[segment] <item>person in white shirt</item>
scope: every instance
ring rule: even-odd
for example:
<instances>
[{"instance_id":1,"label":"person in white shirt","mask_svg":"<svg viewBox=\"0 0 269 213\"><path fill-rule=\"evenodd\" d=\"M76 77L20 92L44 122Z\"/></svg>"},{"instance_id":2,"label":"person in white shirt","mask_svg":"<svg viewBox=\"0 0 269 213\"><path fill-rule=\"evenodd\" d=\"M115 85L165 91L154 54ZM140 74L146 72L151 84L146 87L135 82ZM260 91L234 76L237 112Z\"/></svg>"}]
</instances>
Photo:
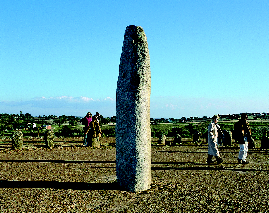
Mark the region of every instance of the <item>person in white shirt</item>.
<instances>
[{"instance_id":1,"label":"person in white shirt","mask_svg":"<svg viewBox=\"0 0 269 213\"><path fill-rule=\"evenodd\" d=\"M212 159L214 155L217 161L217 164L219 164L223 162L222 158L220 156L217 144L218 138L219 131L220 132L222 132L220 127L218 123L217 124L219 117L218 115L214 115L212 118L212 122L209 124L208 129L208 154L207 163L209 164L213 163Z\"/></svg>"}]
</instances>

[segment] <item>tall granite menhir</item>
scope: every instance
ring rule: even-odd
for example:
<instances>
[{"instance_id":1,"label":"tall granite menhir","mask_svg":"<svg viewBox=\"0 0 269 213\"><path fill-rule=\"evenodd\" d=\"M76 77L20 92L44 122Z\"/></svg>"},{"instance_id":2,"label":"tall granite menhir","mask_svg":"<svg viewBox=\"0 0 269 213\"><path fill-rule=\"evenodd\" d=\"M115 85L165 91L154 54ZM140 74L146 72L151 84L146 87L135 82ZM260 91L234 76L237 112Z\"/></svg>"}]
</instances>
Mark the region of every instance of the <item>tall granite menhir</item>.
<instances>
[{"instance_id":1,"label":"tall granite menhir","mask_svg":"<svg viewBox=\"0 0 269 213\"><path fill-rule=\"evenodd\" d=\"M147 39L143 29L138 26L131 25L126 28L122 50L121 58L119 68L119 75L117 84L116 99L116 166L117 180L120 186L129 191L134 192L144 191L150 188L151 180L151 140L150 117L150 103L151 83L150 60L148 48Z\"/></svg>"}]
</instances>

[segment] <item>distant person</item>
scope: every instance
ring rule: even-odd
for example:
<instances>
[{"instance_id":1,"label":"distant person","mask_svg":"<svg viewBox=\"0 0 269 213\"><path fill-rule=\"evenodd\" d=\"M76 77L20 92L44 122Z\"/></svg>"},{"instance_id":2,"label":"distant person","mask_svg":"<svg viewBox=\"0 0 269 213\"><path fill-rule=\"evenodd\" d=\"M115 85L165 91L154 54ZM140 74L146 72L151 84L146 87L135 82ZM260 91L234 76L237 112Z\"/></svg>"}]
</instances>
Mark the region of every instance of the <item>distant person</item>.
<instances>
[{"instance_id":1,"label":"distant person","mask_svg":"<svg viewBox=\"0 0 269 213\"><path fill-rule=\"evenodd\" d=\"M261 147L259 148L264 149L269 149L269 141L268 132L266 131L264 131L261 141Z\"/></svg>"},{"instance_id":2,"label":"distant person","mask_svg":"<svg viewBox=\"0 0 269 213\"><path fill-rule=\"evenodd\" d=\"M262 137L261 143L261 147L259 148L264 149L268 149L269 147L269 141L268 134L269 133L265 132Z\"/></svg>"},{"instance_id":3,"label":"distant person","mask_svg":"<svg viewBox=\"0 0 269 213\"><path fill-rule=\"evenodd\" d=\"M222 145L227 146L231 146L232 142L231 140L231 136L229 132L227 130L223 130Z\"/></svg>"},{"instance_id":4,"label":"distant person","mask_svg":"<svg viewBox=\"0 0 269 213\"><path fill-rule=\"evenodd\" d=\"M98 123L100 124L101 118L99 112L96 112L95 116Z\"/></svg>"},{"instance_id":5,"label":"distant person","mask_svg":"<svg viewBox=\"0 0 269 213\"><path fill-rule=\"evenodd\" d=\"M182 138L181 138L180 134L176 134L174 138L173 145L177 145L175 144L181 145Z\"/></svg>"},{"instance_id":6,"label":"distant person","mask_svg":"<svg viewBox=\"0 0 269 213\"><path fill-rule=\"evenodd\" d=\"M91 139L89 134L89 130L90 124L92 121L92 115L89 111L83 119L82 118L82 123L84 126L84 141L83 145L87 146L88 143Z\"/></svg>"},{"instance_id":7,"label":"distant person","mask_svg":"<svg viewBox=\"0 0 269 213\"><path fill-rule=\"evenodd\" d=\"M200 136L201 134L198 130L194 133L193 138L193 142L197 144L200 142Z\"/></svg>"},{"instance_id":8,"label":"distant person","mask_svg":"<svg viewBox=\"0 0 269 213\"><path fill-rule=\"evenodd\" d=\"M249 127L249 125L247 121L247 115L246 113L242 113L240 120L236 123L235 122L234 128L235 140L239 145L240 148L238 158L238 163L243 164L247 164L250 162L246 161L248 149L248 142L251 141L251 131Z\"/></svg>"},{"instance_id":9,"label":"distant person","mask_svg":"<svg viewBox=\"0 0 269 213\"><path fill-rule=\"evenodd\" d=\"M89 140L88 146L91 146L95 148L100 148L100 142L101 132L102 134L101 128L97 120L97 117L95 116L93 116L92 122L90 124L89 132L91 140L90 142Z\"/></svg>"},{"instance_id":10,"label":"distant person","mask_svg":"<svg viewBox=\"0 0 269 213\"><path fill-rule=\"evenodd\" d=\"M213 163L212 159L214 155L217 161L217 164L219 164L223 162L223 161L220 156L218 149L217 143L218 139L218 135L221 130L219 124L217 123L219 118L218 115L214 115L212 118L212 122L209 124L208 129L208 154L207 163L209 164Z\"/></svg>"}]
</instances>

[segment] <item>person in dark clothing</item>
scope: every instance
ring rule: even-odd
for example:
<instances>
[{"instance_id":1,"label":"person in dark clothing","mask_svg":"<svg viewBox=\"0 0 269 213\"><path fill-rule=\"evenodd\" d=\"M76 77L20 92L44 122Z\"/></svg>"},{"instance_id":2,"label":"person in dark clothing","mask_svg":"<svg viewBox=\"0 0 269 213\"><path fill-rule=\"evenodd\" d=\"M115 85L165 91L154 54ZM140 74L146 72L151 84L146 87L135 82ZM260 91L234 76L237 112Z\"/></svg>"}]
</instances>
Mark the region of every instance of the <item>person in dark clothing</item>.
<instances>
[{"instance_id":1,"label":"person in dark clothing","mask_svg":"<svg viewBox=\"0 0 269 213\"><path fill-rule=\"evenodd\" d=\"M248 143L251 139L251 131L249 127L249 125L247 121L247 114L243 113L242 112L241 118L236 124L235 122L234 128L235 140L239 145L240 148L238 158L238 163L244 164L248 164L250 162L246 161L248 149Z\"/></svg>"}]
</instances>

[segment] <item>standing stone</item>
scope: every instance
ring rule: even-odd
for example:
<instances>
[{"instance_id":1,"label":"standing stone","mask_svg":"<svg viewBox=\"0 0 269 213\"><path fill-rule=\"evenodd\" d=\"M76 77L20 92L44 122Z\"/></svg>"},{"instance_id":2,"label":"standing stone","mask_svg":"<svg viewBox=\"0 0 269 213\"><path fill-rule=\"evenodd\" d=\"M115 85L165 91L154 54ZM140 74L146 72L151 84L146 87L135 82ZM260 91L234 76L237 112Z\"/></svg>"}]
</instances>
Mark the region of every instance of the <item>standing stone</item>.
<instances>
[{"instance_id":1,"label":"standing stone","mask_svg":"<svg viewBox=\"0 0 269 213\"><path fill-rule=\"evenodd\" d=\"M161 145L166 145L166 135L164 134L162 134L160 138L160 141Z\"/></svg>"},{"instance_id":2,"label":"standing stone","mask_svg":"<svg viewBox=\"0 0 269 213\"><path fill-rule=\"evenodd\" d=\"M151 83L150 60L147 39L142 27L131 25L126 28L122 50L121 58L119 68L119 75L117 84L116 99L116 166L117 180L120 186L131 192L135 192L144 191L150 188L151 180L151 139L150 116L150 103Z\"/></svg>"},{"instance_id":3,"label":"standing stone","mask_svg":"<svg viewBox=\"0 0 269 213\"><path fill-rule=\"evenodd\" d=\"M46 131L45 136L45 141L46 147L52 149L54 146L54 134L52 130L50 129Z\"/></svg>"},{"instance_id":4,"label":"standing stone","mask_svg":"<svg viewBox=\"0 0 269 213\"><path fill-rule=\"evenodd\" d=\"M99 137L93 137L92 140L92 148L100 148L101 146Z\"/></svg>"},{"instance_id":5,"label":"standing stone","mask_svg":"<svg viewBox=\"0 0 269 213\"><path fill-rule=\"evenodd\" d=\"M13 133L12 138L12 145L13 149L22 149L23 145L23 134L21 130L17 130Z\"/></svg>"}]
</instances>

